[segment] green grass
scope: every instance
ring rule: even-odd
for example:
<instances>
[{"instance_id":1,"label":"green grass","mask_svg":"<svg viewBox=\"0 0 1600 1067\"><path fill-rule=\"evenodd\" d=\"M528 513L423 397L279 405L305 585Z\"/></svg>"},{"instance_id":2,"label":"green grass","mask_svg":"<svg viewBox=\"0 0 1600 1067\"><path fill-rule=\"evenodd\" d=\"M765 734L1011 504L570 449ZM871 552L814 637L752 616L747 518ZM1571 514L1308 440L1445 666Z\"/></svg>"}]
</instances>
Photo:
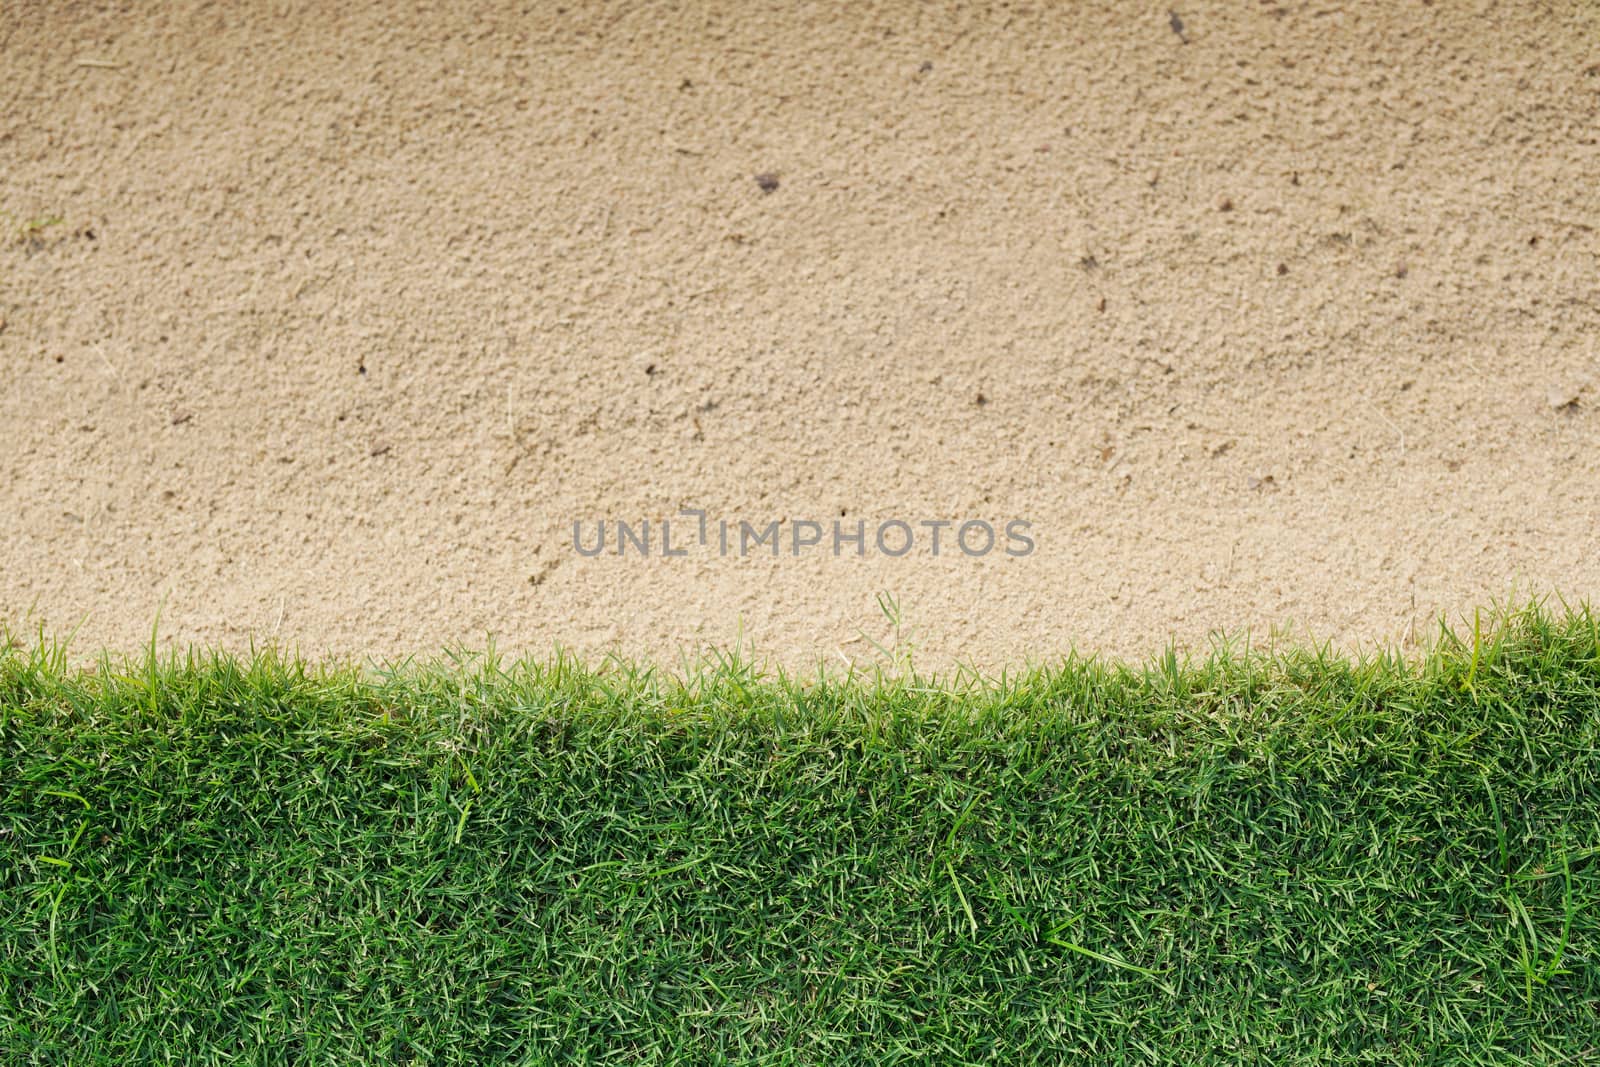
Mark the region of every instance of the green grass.
<instances>
[{"instance_id":1,"label":"green grass","mask_svg":"<svg viewBox=\"0 0 1600 1067\"><path fill-rule=\"evenodd\" d=\"M48 646L0 652L0 1063L830 1063L1537 1064L1593 1062L1600 1053L1600 632L1590 611L1528 609L1445 643L1422 663L1304 651L1265 659L1234 652L1137 668L1079 661L996 680L794 681L727 663L681 680L625 666L501 665L489 658L379 673L210 656L76 672Z\"/></svg>"}]
</instances>

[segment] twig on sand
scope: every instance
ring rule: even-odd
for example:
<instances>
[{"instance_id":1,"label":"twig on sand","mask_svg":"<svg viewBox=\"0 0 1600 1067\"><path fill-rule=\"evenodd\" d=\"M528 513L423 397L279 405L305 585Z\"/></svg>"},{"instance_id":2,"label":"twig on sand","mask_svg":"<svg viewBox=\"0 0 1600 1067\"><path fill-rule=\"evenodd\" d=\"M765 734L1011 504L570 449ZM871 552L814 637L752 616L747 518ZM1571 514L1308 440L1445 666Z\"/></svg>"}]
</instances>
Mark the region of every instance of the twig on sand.
<instances>
[{"instance_id":1,"label":"twig on sand","mask_svg":"<svg viewBox=\"0 0 1600 1067\"><path fill-rule=\"evenodd\" d=\"M1397 424L1374 405L1372 409L1388 426L1396 432L1399 438L1399 451L1402 456L1406 453L1406 436L1404 430Z\"/></svg>"}]
</instances>

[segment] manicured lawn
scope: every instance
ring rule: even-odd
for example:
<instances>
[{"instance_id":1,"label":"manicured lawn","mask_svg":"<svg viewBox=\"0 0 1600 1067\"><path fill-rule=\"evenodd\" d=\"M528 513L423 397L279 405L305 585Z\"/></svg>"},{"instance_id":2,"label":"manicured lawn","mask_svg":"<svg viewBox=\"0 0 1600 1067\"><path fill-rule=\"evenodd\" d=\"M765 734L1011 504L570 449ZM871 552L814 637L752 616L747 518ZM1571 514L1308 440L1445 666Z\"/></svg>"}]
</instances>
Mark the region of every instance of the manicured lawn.
<instances>
[{"instance_id":1,"label":"manicured lawn","mask_svg":"<svg viewBox=\"0 0 1600 1067\"><path fill-rule=\"evenodd\" d=\"M1579 1063L1600 1061L1600 634L1591 612L1526 610L1417 664L1303 653L1124 666L1074 662L998 680L793 681L726 664L684 682L634 669L484 662L367 673L215 657L76 672L49 649L0 652L0 1063L420 1063Z\"/></svg>"}]
</instances>

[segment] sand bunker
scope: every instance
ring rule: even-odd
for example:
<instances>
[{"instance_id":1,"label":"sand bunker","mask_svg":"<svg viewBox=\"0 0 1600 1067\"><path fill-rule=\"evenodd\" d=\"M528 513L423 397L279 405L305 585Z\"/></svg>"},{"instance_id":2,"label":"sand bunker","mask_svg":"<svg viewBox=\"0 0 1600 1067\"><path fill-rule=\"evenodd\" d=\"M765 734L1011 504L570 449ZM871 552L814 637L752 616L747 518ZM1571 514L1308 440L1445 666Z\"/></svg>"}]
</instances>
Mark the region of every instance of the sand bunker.
<instances>
[{"instance_id":1,"label":"sand bunker","mask_svg":"<svg viewBox=\"0 0 1600 1067\"><path fill-rule=\"evenodd\" d=\"M893 637L878 595L896 599L919 664L996 664L1078 648L1133 656L1226 630L1288 625L1346 645L1395 640L1512 590L1591 596L1600 588L1600 9L1591 4L1198 4L1133 4L817 4L759 11L745 3L452 5L169 3L131 13L25 0L0 17L0 618L62 634L79 624L78 649L139 647L161 605L165 640L240 647L270 638L318 654L390 656L496 637L508 651L614 650L663 658L736 640L787 663L872 661Z\"/></svg>"}]
</instances>

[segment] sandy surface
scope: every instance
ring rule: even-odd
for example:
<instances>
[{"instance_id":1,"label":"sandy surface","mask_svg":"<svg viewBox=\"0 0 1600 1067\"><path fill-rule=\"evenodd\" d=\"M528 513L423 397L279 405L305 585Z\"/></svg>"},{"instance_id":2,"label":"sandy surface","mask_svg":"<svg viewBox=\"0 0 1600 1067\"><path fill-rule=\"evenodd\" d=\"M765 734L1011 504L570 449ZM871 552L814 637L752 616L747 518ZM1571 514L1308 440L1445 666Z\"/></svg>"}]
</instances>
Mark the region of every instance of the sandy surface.
<instances>
[{"instance_id":1,"label":"sandy surface","mask_svg":"<svg viewBox=\"0 0 1600 1067\"><path fill-rule=\"evenodd\" d=\"M79 651L140 646L161 604L164 638L234 646L269 639L336 656L428 653L454 642L662 657L737 642L785 662L872 660L889 631L875 594L897 596L919 663L995 665L1079 649L1135 656L1225 630L1288 628L1346 645L1413 640L1413 630L1515 592L1600 592L1600 7L1585 2L1183 3L1181 39L1164 4L556 3L496 4L77 4L12 0L0 12L0 618L76 638ZM652 556L575 553L599 519L652 522ZM1001 535L989 554L931 553L929 521L992 522ZM708 544L680 517L672 534L685 556L661 557L658 525L685 507L708 512ZM784 544L739 555L736 524L776 522ZM867 523L866 555L832 554L833 520ZM874 531L897 519L913 527L912 552L881 553ZM818 521L823 544L791 554L795 520ZM1025 520L1033 551L1009 556L1003 526ZM734 550L720 554L717 520L734 522Z\"/></svg>"}]
</instances>

